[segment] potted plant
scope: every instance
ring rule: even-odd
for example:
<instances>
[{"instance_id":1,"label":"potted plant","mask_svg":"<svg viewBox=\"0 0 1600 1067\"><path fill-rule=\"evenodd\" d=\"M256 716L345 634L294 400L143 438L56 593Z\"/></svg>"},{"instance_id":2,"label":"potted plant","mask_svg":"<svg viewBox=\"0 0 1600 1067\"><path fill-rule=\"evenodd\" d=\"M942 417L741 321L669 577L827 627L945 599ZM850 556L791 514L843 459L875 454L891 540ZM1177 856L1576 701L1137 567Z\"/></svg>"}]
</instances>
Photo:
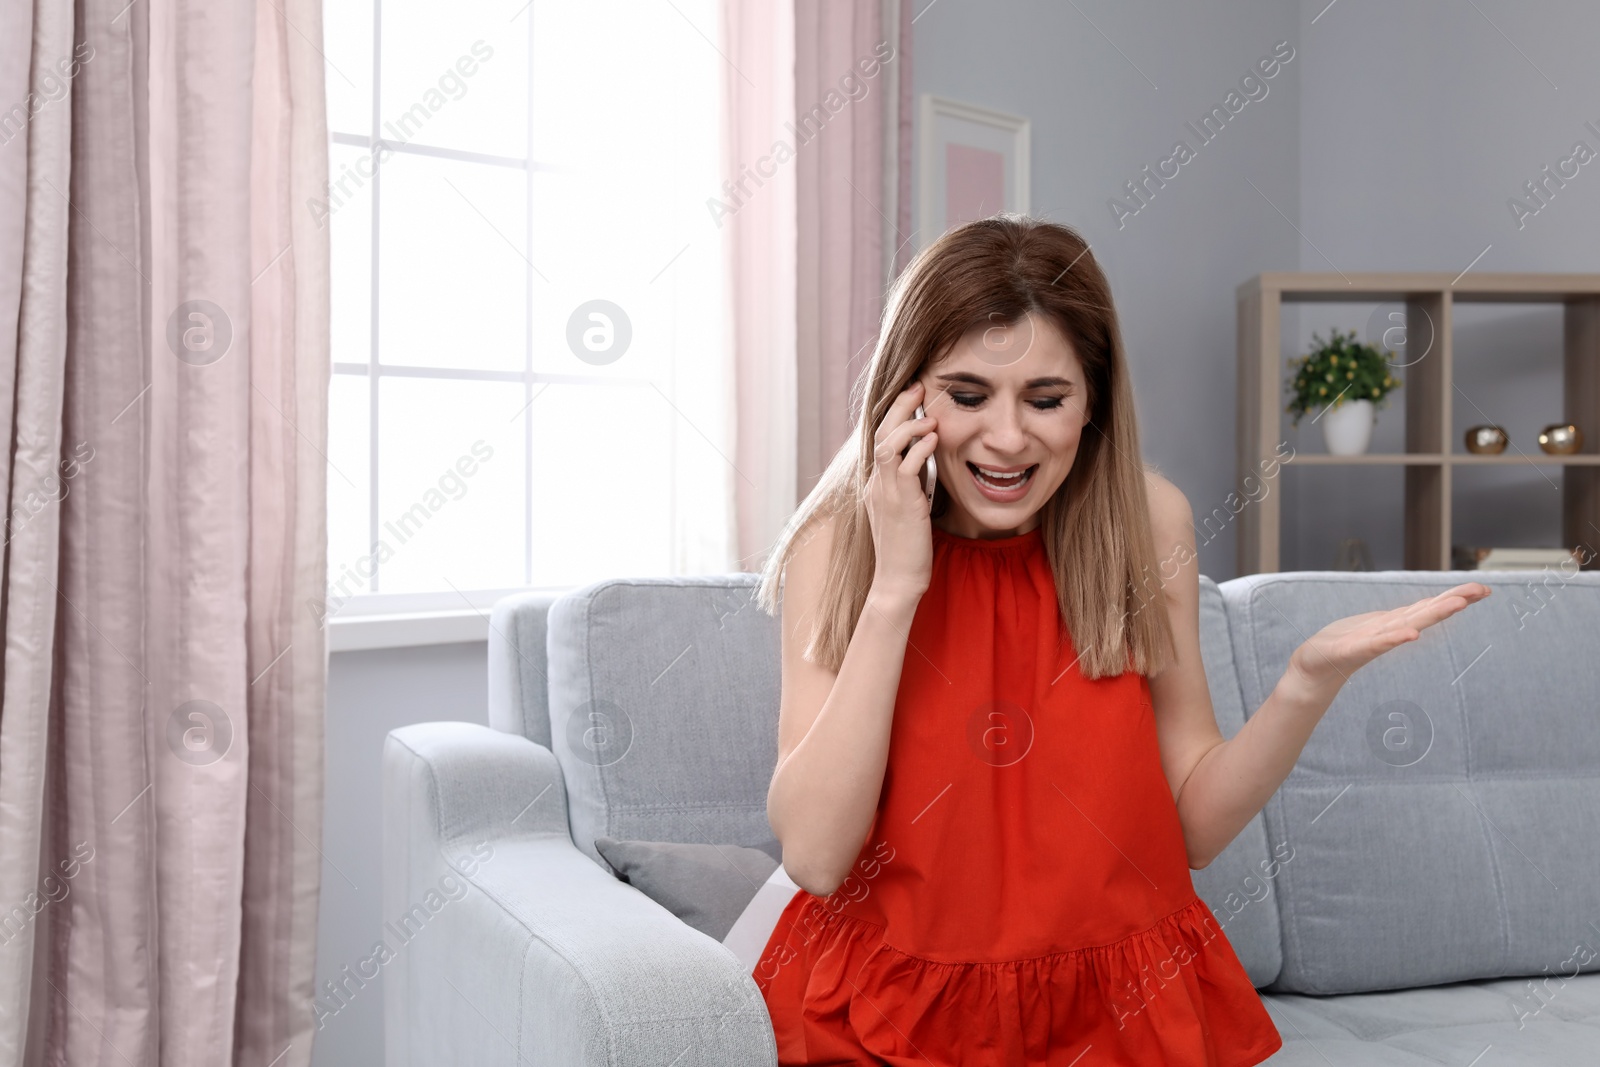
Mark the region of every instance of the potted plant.
<instances>
[{"instance_id":1,"label":"potted plant","mask_svg":"<svg viewBox=\"0 0 1600 1067\"><path fill-rule=\"evenodd\" d=\"M1401 387L1401 382L1390 374L1391 367L1381 351L1367 343L1359 342L1354 331L1344 334L1335 326L1326 342L1316 333L1312 334L1313 346L1308 354L1288 361L1295 372L1287 387L1294 396L1286 410L1294 415L1293 424L1298 426L1301 416L1314 409L1326 409L1319 417L1328 453L1338 455L1356 455L1366 452L1377 409L1383 406L1388 393Z\"/></svg>"}]
</instances>

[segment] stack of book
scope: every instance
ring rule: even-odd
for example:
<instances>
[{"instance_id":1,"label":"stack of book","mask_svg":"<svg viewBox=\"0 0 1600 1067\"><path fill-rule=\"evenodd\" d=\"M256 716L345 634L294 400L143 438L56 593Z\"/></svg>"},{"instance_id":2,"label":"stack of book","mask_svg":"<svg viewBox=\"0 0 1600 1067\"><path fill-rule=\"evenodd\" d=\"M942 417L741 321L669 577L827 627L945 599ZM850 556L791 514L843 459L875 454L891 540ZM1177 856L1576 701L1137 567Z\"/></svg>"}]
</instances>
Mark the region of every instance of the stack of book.
<instances>
[{"instance_id":1,"label":"stack of book","mask_svg":"<svg viewBox=\"0 0 1600 1067\"><path fill-rule=\"evenodd\" d=\"M1579 568L1580 561L1573 550L1561 547L1490 547L1454 545L1452 549L1452 568L1458 570L1542 570L1548 567L1565 567L1570 560L1572 570Z\"/></svg>"}]
</instances>

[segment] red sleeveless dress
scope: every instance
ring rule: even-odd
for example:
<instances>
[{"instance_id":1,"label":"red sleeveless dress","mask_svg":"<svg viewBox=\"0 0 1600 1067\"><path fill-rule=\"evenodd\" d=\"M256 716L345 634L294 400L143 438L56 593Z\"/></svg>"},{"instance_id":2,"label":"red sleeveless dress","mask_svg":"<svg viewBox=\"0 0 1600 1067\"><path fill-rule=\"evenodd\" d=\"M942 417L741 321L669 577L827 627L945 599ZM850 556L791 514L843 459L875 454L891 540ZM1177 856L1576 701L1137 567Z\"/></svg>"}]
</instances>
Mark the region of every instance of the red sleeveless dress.
<instances>
[{"instance_id":1,"label":"red sleeveless dress","mask_svg":"<svg viewBox=\"0 0 1600 1067\"><path fill-rule=\"evenodd\" d=\"M775 1030L779 1066L942 1067L1249 1067L1278 1050L1283 1042L1231 946L1193 886L1176 806L1162 770L1147 678L1133 671L1090 682L1076 668L1076 651L1062 628L1041 530L997 539L964 538L933 527L932 574L910 630L894 712L886 773L874 821L850 877L827 898L799 890L788 904L753 972Z\"/></svg>"}]
</instances>

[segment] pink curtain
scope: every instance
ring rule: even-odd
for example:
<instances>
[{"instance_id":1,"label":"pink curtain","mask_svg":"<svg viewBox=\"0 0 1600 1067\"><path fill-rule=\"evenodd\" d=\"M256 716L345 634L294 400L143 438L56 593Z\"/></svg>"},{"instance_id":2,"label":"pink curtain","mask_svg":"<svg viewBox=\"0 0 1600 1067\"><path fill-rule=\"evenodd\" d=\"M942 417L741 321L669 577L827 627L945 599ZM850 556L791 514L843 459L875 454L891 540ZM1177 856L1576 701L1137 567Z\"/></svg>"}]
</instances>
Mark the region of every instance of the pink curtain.
<instances>
[{"instance_id":1,"label":"pink curtain","mask_svg":"<svg viewBox=\"0 0 1600 1067\"><path fill-rule=\"evenodd\" d=\"M19 100L24 118L9 141L0 118L0 363L9 459L0 469L9 504L3 576L4 686L0 704L0 1064L308 1064L322 794L321 739L326 649L315 606L324 598L328 246L306 207L327 175L319 3L310 0L194 6L120 0L0 0L0 108Z\"/></svg>"},{"instance_id":2,"label":"pink curtain","mask_svg":"<svg viewBox=\"0 0 1600 1067\"><path fill-rule=\"evenodd\" d=\"M802 144L797 155L797 492L802 496L811 489L859 417L851 391L871 355L877 337L887 285L910 253L910 5L893 0L862 4L844 0L795 0L795 127Z\"/></svg>"},{"instance_id":3,"label":"pink curtain","mask_svg":"<svg viewBox=\"0 0 1600 1067\"><path fill-rule=\"evenodd\" d=\"M821 473L856 419L849 392L876 340L886 286L911 255L911 31L909 7L899 1L795 0L794 4L725 0L722 6L724 69L724 227L730 314L728 335L734 352L737 439L735 465L745 477L736 480L739 556L745 569L758 569L778 532Z\"/></svg>"}]
</instances>

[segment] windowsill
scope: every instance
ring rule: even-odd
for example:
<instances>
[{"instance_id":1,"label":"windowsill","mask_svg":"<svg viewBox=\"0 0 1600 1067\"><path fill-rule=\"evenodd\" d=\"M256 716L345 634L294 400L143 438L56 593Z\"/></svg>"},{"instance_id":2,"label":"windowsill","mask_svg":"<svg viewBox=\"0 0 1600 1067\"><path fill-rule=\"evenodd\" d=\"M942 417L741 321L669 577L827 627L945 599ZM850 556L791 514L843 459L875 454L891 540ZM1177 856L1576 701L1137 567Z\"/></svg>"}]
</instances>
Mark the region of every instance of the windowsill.
<instances>
[{"instance_id":1,"label":"windowsill","mask_svg":"<svg viewBox=\"0 0 1600 1067\"><path fill-rule=\"evenodd\" d=\"M577 585L502 588L445 593L362 595L336 605L328 621L328 651L333 652L478 642L487 640L490 632L490 614L494 605L503 598L527 593L565 593Z\"/></svg>"},{"instance_id":2,"label":"windowsill","mask_svg":"<svg viewBox=\"0 0 1600 1067\"><path fill-rule=\"evenodd\" d=\"M328 621L328 651L337 652L477 642L486 641L490 630L488 609L463 608L456 610L378 614L362 616L334 617Z\"/></svg>"}]
</instances>

